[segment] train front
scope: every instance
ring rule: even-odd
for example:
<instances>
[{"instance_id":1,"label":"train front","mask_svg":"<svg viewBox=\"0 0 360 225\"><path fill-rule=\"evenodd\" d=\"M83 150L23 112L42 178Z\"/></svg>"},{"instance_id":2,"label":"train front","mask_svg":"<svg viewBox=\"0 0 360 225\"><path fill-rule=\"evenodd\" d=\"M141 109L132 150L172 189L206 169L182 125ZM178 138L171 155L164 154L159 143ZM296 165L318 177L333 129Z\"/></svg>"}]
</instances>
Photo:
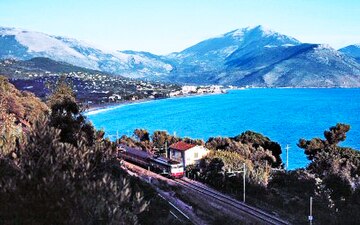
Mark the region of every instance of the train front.
<instances>
[{"instance_id":1,"label":"train front","mask_svg":"<svg viewBox=\"0 0 360 225\"><path fill-rule=\"evenodd\" d=\"M182 164L183 163L175 163L177 164L172 164L171 167L170 176L174 178L182 178L184 175L184 168Z\"/></svg>"}]
</instances>

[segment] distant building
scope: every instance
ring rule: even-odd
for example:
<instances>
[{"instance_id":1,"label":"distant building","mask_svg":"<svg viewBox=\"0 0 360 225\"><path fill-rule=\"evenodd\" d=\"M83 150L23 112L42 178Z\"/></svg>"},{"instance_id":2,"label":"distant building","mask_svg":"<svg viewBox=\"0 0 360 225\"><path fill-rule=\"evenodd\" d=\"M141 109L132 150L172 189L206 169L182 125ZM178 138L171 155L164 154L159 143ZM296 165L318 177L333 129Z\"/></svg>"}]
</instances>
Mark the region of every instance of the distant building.
<instances>
[{"instance_id":1,"label":"distant building","mask_svg":"<svg viewBox=\"0 0 360 225\"><path fill-rule=\"evenodd\" d=\"M169 158L178 161L183 162L184 167L189 166L187 165L197 164L202 157L206 155L209 151L208 149L203 146L196 145L187 143L182 141L172 144L168 149L168 154Z\"/></svg>"},{"instance_id":2,"label":"distant building","mask_svg":"<svg viewBox=\"0 0 360 225\"><path fill-rule=\"evenodd\" d=\"M197 91L197 86L183 86L181 91L182 91L183 94L196 93Z\"/></svg>"}]
</instances>

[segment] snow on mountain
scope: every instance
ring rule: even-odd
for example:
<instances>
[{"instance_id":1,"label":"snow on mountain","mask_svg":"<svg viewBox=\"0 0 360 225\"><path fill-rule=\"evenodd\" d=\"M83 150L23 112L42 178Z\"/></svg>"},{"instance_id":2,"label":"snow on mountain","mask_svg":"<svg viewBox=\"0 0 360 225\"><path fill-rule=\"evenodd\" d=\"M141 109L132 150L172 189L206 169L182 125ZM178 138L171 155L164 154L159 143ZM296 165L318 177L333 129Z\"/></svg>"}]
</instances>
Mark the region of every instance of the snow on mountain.
<instances>
[{"instance_id":1,"label":"snow on mountain","mask_svg":"<svg viewBox=\"0 0 360 225\"><path fill-rule=\"evenodd\" d=\"M11 28L0 28L0 59L11 58L25 60L37 57L44 57L82 67L130 77L173 82L204 84L222 84L249 85L265 87L290 86L299 87L343 87L360 87L360 47L356 45L349 46L337 51L328 45L312 44L304 44L294 38L284 35L261 26L237 29L229 32L203 41L182 51L163 56L155 55L147 52L125 51L108 51L75 39L48 35L43 33Z\"/></svg>"},{"instance_id":2,"label":"snow on mountain","mask_svg":"<svg viewBox=\"0 0 360 225\"><path fill-rule=\"evenodd\" d=\"M360 65L352 58L345 55L326 45L312 44L302 44L294 47L289 47L286 52L278 53L276 57L266 63L262 63L263 60L255 58L247 59L244 62L238 61L236 65L236 59L229 67L227 77L219 82L231 83L239 85L249 85L265 87L360 87ZM269 55L276 55L276 52L268 52ZM251 66L247 65L249 62Z\"/></svg>"},{"instance_id":3,"label":"snow on mountain","mask_svg":"<svg viewBox=\"0 0 360 225\"><path fill-rule=\"evenodd\" d=\"M311 44L303 44L294 38L272 31L261 26L256 26L235 30L211 39L206 40L179 53L170 55L177 63L176 73L170 73L171 80L182 82L187 82L221 84L249 85L265 87L289 86L296 87L360 87L360 65L353 59L327 45Z\"/></svg>"},{"instance_id":4,"label":"snow on mountain","mask_svg":"<svg viewBox=\"0 0 360 225\"><path fill-rule=\"evenodd\" d=\"M339 51L344 53L345 54L354 58L360 63L360 44L353 44L355 45L350 45L343 48L339 49Z\"/></svg>"},{"instance_id":5,"label":"snow on mountain","mask_svg":"<svg viewBox=\"0 0 360 225\"><path fill-rule=\"evenodd\" d=\"M134 52L130 53L115 51L111 51L103 50L94 46L75 39L57 36L53 36L38 32L29 31L13 28L4 28L0 27L0 59L13 58L21 60L27 60L36 57L45 57L90 69L100 70L111 73L123 75L136 78L148 78L161 76L171 71L172 66L162 61L161 58L154 55Z\"/></svg>"},{"instance_id":6,"label":"snow on mountain","mask_svg":"<svg viewBox=\"0 0 360 225\"><path fill-rule=\"evenodd\" d=\"M197 44L178 53L172 53L169 57L173 59L176 66L177 67L176 74L173 73L170 75L172 79L182 82L186 82L187 79L200 83L214 82L210 76L222 73L226 70L227 66L226 64L229 58L235 58L248 57L253 54L258 54L265 48L284 48L290 46L295 46L301 44L299 41L291 37L286 36L261 26L257 26L253 27L248 27L234 30L219 36L205 40Z\"/></svg>"}]
</instances>

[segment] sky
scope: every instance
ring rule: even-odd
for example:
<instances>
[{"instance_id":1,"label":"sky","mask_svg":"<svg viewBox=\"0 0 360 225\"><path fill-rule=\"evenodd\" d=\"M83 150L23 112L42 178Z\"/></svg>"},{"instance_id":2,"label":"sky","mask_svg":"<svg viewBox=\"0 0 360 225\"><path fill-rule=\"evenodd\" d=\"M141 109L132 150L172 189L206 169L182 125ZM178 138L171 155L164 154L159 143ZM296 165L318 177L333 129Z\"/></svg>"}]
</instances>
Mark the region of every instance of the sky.
<instances>
[{"instance_id":1,"label":"sky","mask_svg":"<svg viewBox=\"0 0 360 225\"><path fill-rule=\"evenodd\" d=\"M243 27L261 25L283 34L291 36L303 42L328 44L337 49L344 46L360 42L360 0L236 0L97 0L0 0L0 26L22 28L27 30L38 31L49 34L76 38L102 48L113 50L124 50L147 51L157 54L166 54L182 50L203 40Z\"/></svg>"}]
</instances>

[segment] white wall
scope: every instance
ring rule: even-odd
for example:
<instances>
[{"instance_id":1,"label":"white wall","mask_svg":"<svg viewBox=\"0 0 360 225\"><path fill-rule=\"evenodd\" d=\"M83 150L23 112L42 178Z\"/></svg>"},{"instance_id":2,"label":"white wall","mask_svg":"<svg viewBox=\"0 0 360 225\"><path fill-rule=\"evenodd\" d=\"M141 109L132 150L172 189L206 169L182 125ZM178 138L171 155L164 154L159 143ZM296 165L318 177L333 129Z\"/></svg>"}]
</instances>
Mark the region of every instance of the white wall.
<instances>
[{"instance_id":1,"label":"white wall","mask_svg":"<svg viewBox=\"0 0 360 225\"><path fill-rule=\"evenodd\" d=\"M196 146L192 148L185 151L185 168L187 165L196 164L198 160L199 160L206 155L209 151L209 150L202 146Z\"/></svg>"}]
</instances>

